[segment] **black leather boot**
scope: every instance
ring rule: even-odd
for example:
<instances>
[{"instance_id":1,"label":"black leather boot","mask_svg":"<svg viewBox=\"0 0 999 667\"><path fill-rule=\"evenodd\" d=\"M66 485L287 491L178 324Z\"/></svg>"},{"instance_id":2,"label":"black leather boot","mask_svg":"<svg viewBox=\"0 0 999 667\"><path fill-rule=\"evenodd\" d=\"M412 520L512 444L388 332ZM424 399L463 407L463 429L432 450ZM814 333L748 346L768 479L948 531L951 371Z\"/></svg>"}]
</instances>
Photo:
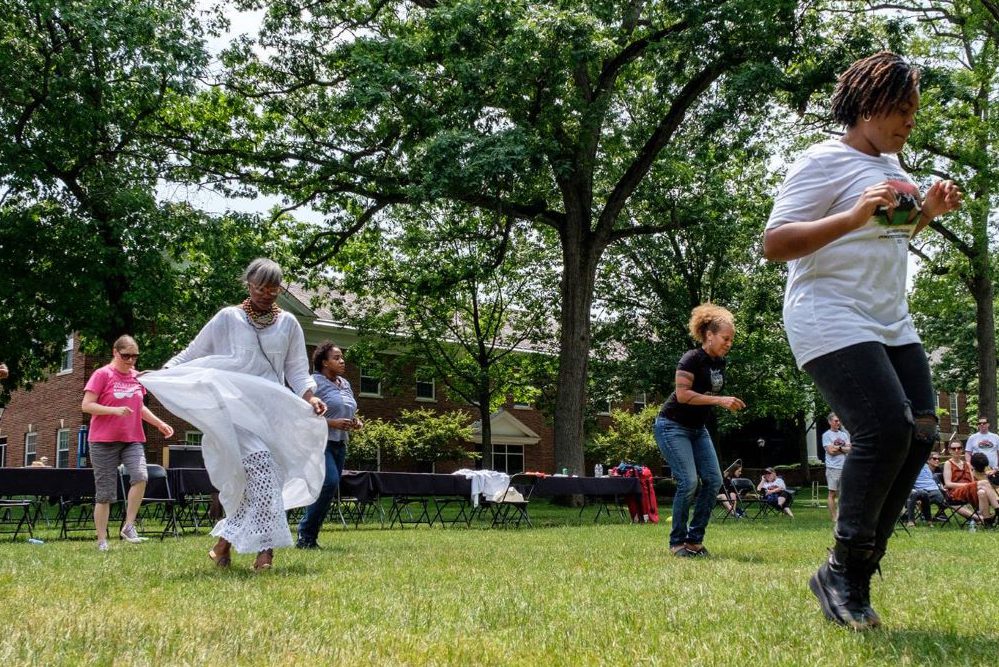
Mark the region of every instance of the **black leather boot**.
<instances>
[{"instance_id":1,"label":"black leather boot","mask_svg":"<svg viewBox=\"0 0 999 667\"><path fill-rule=\"evenodd\" d=\"M869 583L874 570L869 564L874 554L873 550L852 549L844 545L837 543L827 560L810 579L809 586L819 601L824 614L829 620L857 631L862 631L876 626L871 624L873 618L880 624L880 620L869 604Z\"/></svg>"},{"instance_id":2,"label":"black leather boot","mask_svg":"<svg viewBox=\"0 0 999 667\"><path fill-rule=\"evenodd\" d=\"M863 560L857 562L858 576L864 577L860 580L861 596L861 603L863 607L863 612L869 628L875 628L880 626L881 620L878 614L872 607L870 603L870 582L875 572L880 572L880 568L879 564L885 553L884 549L875 548L867 559Z\"/></svg>"}]
</instances>

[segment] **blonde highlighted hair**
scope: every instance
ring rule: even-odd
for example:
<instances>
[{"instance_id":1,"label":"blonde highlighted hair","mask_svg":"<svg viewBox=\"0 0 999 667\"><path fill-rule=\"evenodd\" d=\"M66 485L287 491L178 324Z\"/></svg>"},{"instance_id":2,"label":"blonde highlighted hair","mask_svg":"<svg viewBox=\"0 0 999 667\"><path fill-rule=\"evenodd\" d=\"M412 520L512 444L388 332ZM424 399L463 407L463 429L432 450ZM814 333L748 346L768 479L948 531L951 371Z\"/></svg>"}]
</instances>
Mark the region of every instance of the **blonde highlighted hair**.
<instances>
[{"instance_id":1,"label":"blonde highlighted hair","mask_svg":"<svg viewBox=\"0 0 999 667\"><path fill-rule=\"evenodd\" d=\"M697 343L704 343L707 332L717 333L723 326L727 325L734 328L734 316L726 308L709 303L705 303L694 308L691 313L691 317L688 324L688 329L691 336Z\"/></svg>"}]
</instances>

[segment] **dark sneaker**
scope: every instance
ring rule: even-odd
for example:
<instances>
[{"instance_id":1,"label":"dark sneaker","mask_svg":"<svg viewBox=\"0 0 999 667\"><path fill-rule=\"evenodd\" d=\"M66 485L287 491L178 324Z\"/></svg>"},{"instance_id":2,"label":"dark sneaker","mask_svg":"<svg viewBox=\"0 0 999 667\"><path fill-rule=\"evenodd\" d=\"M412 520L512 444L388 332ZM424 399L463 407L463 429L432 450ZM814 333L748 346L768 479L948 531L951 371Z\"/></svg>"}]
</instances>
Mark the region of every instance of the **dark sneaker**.
<instances>
[{"instance_id":1,"label":"dark sneaker","mask_svg":"<svg viewBox=\"0 0 999 667\"><path fill-rule=\"evenodd\" d=\"M710 556L708 550L702 545L684 545L684 548L689 552L691 556L696 557L706 557Z\"/></svg>"},{"instance_id":2,"label":"dark sneaker","mask_svg":"<svg viewBox=\"0 0 999 667\"><path fill-rule=\"evenodd\" d=\"M691 557L695 557L695 554L689 551L686 547L682 545L677 545L679 546L670 547L670 550L673 556L678 557L684 558Z\"/></svg>"}]
</instances>

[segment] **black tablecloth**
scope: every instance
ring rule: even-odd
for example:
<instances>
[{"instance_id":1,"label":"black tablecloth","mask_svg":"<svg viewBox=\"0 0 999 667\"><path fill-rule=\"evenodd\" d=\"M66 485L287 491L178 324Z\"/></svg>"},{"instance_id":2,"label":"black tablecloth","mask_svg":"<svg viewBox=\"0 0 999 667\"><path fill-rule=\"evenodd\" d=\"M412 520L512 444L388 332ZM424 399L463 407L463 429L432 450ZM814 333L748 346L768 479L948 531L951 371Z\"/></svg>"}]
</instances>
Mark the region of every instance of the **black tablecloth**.
<instances>
[{"instance_id":1,"label":"black tablecloth","mask_svg":"<svg viewBox=\"0 0 999 667\"><path fill-rule=\"evenodd\" d=\"M75 469L65 468L25 467L23 468L0 468L0 496L33 496L92 497L95 493L94 471L89 468Z\"/></svg>"},{"instance_id":2,"label":"black tablecloth","mask_svg":"<svg viewBox=\"0 0 999 667\"><path fill-rule=\"evenodd\" d=\"M610 496L641 495L641 488L638 478L632 477L553 477L549 476L539 481L533 492L534 496L548 497L561 495Z\"/></svg>"},{"instance_id":3,"label":"black tablecloth","mask_svg":"<svg viewBox=\"0 0 999 667\"><path fill-rule=\"evenodd\" d=\"M175 498L181 499L189 495L210 495L218 492L212 484L206 469L202 468L167 468L167 475L171 490Z\"/></svg>"}]
</instances>

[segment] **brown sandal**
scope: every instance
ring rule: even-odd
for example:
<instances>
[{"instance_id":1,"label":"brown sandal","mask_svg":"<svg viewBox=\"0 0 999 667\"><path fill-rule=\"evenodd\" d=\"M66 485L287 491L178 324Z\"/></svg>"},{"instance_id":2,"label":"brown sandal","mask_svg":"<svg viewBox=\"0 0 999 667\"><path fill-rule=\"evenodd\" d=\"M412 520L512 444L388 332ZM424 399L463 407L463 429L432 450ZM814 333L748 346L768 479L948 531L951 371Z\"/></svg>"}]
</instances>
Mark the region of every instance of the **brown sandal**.
<instances>
[{"instance_id":1,"label":"brown sandal","mask_svg":"<svg viewBox=\"0 0 999 667\"><path fill-rule=\"evenodd\" d=\"M273 565L273 549L266 549L259 552L253 565L253 570L259 573L271 569Z\"/></svg>"},{"instance_id":2,"label":"brown sandal","mask_svg":"<svg viewBox=\"0 0 999 667\"><path fill-rule=\"evenodd\" d=\"M219 540L213 548L208 553L209 558L219 567L224 568L229 566L231 562L230 550L231 544L223 538L219 538Z\"/></svg>"}]
</instances>

